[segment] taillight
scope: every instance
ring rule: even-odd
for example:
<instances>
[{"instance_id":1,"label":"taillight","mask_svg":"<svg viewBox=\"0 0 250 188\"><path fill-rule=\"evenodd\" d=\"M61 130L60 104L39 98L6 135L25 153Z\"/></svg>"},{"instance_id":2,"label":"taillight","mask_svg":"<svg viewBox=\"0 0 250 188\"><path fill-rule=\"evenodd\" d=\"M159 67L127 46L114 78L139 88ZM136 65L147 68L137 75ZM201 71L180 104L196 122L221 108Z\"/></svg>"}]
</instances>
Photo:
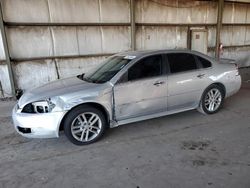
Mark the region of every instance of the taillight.
<instances>
[{"instance_id":1,"label":"taillight","mask_svg":"<svg viewBox=\"0 0 250 188\"><path fill-rule=\"evenodd\" d=\"M236 76L240 75L239 74L239 68L237 64L235 64L236 72Z\"/></svg>"}]
</instances>

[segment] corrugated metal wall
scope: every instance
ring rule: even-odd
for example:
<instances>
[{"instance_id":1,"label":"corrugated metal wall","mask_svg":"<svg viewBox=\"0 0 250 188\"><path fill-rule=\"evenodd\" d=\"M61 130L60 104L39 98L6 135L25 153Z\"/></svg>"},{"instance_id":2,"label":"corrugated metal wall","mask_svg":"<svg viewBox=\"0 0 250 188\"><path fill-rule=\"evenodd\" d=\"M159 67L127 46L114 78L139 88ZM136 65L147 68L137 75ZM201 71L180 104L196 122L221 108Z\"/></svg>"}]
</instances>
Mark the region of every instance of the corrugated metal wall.
<instances>
[{"instance_id":1,"label":"corrugated metal wall","mask_svg":"<svg viewBox=\"0 0 250 188\"><path fill-rule=\"evenodd\" d=\"M246 66L250 66L250 4L242 3L243 4L237 3L226 3L224 7L223 22L225 24L222 29L221 38L222 43L228 48L225 48L223 56L226 57L238 60L239 65L243 67ZM250 3L249 1L241 1L244 2L248 2Z\"/></svg>"},{"instance_id":2,"label":"corrugated metal wall","mask_svg":"<svg viewBox=\"0 0 250 188\"><path fill-rule=\"evenodd\" d=\"M89 70L98 64L106 57L110 54L131 49L130 4L130 0L18 0L2 0L2 6L3 16L6 26L8 45L13 67L15 80L17 87L24 90L41 85L50 81L75 75ZM216 33L217 11L217 2L208 1L204 2L185 0L135 0L136 41L136 49L188 48L189 32L191 27L204 27L208 32L208 43L209 55L213 56L214 52ZM223 56L238 59L244 66L249 65L250 33L250 4L225 3L223 22L222 34L221 41L226 47ZM11 92L8 80L8 72L5 63L3 46L0 38L0 81L6 97Z\"/></svg>"}]
</instances>

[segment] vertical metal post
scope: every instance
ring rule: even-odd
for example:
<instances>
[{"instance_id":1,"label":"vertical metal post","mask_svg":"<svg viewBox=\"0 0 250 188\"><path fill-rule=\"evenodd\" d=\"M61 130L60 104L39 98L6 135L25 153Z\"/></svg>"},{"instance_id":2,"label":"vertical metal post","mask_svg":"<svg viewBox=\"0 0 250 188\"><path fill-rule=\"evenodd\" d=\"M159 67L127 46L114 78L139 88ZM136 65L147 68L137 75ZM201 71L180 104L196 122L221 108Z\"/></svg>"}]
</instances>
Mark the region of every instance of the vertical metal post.
<instances>
[{"instance_id":1,"label":"vertical metal post","mask_svg":"<svg viewBox=\"0 0 250 188\"><path fill-rule=\"evenodd\" d=\"M219 58L220 53L219 50L220 40L220 36L222 24L223 12L224 4L224 0L218 0L218 6L217 21L216 36L216 43L215 56L218 60Z\"/></svg>"},{"instance_id":2,"label":"vertical metal post","mask_svg":"<svg viewBox=\"0 0 250 188\"><path fill-rule=\"evenodd\" d=\"M9 79L11 87L11 93L14 97L15 95L15 86L13 74L12 66L11 64L9 51L8 46L6 34L3 18L2 5L2 1L0 1L0 26L2 38L5 55L5 58L8 70Z\"/></svg>"},{"instance_id":3,"label":"vertical metal post","mask_svg":"<svg viewBox=\"0 0 250 188\"><path fill-rule=\"evenodd\" d=\"M189 25L187 28L187 49L191 50L191 38L192 36L191 37L191 33L192 35L191 30Z\"/></svg>"},{"instance_id":4,"label":"vertical metal post","mask_svg":"<svg viewBox=\"0 0 250 188\"><path fill-rule=\"evenodd\" d=\"M135 30L136 32L135 17L135 0L130 0L130 18L131 34L131 50L135 50L136 48L136 40L135 36L136 38L135 34L136 36Z\"/></svg>"}]
</instances>

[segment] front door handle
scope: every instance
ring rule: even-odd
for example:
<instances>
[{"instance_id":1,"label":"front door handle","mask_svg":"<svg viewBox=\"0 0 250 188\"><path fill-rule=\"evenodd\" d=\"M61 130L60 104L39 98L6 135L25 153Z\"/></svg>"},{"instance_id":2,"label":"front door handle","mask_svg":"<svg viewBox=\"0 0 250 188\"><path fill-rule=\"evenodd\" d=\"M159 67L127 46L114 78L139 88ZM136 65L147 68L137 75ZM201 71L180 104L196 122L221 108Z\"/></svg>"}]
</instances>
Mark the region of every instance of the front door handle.
<instances>
[{"instance_id":1,"label":"front door handle","mask_svg":"<svg viewBox=\"0 0 250 188\"><path fill-rule=\"evenodd\" d=\"M196 76L199 78L202 78L206 75L204 74L200 74Z\"/></svg>"},{"instance_id":2,"label":"front door handle","mask_svg":"<svg viewBox=\"0 0 250 188\"><path fill-rule=\"evenodd\" d=\"M158 81L154 83L155 86L159 86L165 83L164 81Z\"/></svg>"}]
</instances>

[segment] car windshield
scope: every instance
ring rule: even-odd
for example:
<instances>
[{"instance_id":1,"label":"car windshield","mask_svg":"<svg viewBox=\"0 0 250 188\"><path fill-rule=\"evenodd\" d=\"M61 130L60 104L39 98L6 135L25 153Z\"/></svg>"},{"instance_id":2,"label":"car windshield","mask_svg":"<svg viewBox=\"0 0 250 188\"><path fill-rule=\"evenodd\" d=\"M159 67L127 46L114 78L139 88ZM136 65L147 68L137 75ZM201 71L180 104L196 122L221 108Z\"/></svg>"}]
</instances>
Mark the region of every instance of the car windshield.
<instances>
[{"instance_id":1,"label":"car windshield","mask_svg":"<svg viewBox=\"0 0 250 188\"><path fill-rule=\"evenodd\" d=\"M91 72L77 77L85 81L96 83L103 83L108 81L112 78L126 65L131 61L131 58L129 58L126 56L112 56L106 60L102 65Z\"/></svg>"}]
</instances>

